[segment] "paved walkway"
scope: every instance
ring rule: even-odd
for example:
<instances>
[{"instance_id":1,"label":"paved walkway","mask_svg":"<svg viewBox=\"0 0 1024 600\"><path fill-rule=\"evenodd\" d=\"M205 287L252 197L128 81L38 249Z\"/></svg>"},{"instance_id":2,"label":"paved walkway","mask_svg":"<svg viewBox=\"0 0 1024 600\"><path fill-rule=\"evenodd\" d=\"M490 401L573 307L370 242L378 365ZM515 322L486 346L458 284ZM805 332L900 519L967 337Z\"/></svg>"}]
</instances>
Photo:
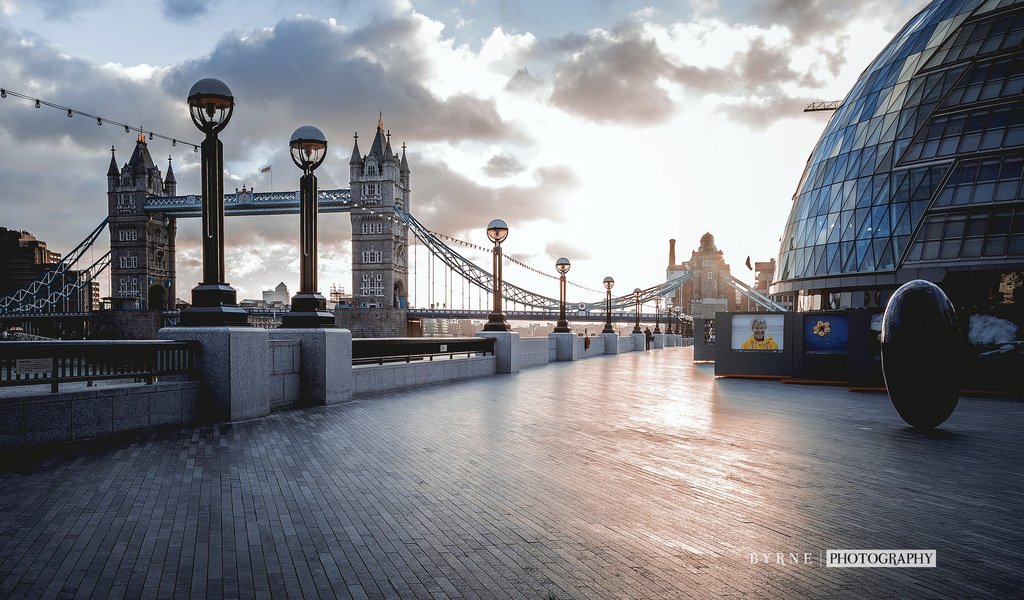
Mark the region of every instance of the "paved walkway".
<instances>
[{"instance_id":1,"label":"paved walkway","mask_svg":"<svg viewBox=\"0 0 1024 600\"><path fill-rule=\"evenodd\" d=\"M130 597L576 598L1019 597L1024 591L1024 476L1024 400L965 398L939 434L928 436L905 428L883 395L752 380L714 380L712 366L691 364L691 348L674 348L527 369L520 373L358 399L346 405L281 413L256 421L157 433L0 470L0 597ZM936 549L937 569L825 569L818 553L836 549Z\"/></svg>"}]
</instances>

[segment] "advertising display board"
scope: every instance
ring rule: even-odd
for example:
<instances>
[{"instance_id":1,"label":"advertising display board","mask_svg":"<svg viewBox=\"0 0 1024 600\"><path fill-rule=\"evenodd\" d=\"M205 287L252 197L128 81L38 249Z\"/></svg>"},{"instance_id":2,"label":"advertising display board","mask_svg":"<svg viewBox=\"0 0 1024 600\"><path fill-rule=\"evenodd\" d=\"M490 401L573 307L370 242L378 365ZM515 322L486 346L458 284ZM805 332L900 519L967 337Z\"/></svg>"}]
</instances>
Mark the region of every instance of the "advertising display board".
<instances>
[{"instance_id":1,"label":"advertising display board","mask_svg":"<svg viewBox=\"0 0 1024 600\"><path fill-rule=\"evenodd\" d=\"M785 335L785 320L783 314L756 313L752 314L732 314L731 349L737 351L780 352L784 349Z\"/></svg>"}]
</instances>

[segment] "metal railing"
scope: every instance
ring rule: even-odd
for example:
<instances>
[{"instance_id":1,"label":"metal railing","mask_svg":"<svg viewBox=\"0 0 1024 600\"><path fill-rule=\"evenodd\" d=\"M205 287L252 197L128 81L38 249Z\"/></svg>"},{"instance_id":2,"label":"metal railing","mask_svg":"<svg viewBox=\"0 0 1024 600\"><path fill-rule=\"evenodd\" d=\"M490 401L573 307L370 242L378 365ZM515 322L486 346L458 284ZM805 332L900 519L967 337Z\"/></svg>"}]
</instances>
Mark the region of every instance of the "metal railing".
<instances>
[{"instance_id":1,"label":"metal railing","mask_svg":"<svg viewBox=\"0 0 1024 600\"><path fill-rule=\"evenodd\" d=\"M60 383L103 380L118 379L143 379L150 385L160 376L192 374L195 364L195 354L199 347L198 342L163 340L126 341L85 341L26 341L0 342L0 387L49 384L51 393L58 393Z\"/></svg>"},{"instance_id":2,"label":"metal railing","mask_svg":"<svg viewBox=\"0 0 1024 600\"><path fill-rule=\"evenodd\" d=\"M464 354L468 357L480 355L494 354L494 338L360 338L352 340L353 365L382 364L386 362L408 362L424 360L432 361L434 358L445 357L453 359Z\"/></svg>"}]
</instances>

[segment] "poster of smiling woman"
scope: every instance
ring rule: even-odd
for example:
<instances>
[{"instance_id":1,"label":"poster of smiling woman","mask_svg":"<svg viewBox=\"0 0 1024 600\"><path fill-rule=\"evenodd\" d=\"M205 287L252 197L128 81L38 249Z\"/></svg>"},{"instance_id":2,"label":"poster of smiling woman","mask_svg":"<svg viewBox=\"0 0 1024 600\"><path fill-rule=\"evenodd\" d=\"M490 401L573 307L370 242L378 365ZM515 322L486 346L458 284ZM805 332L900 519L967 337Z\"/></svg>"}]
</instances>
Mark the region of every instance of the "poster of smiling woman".
<instances>
[{"instance_id":1,"label":"poster of smiling woman","mask_svg":"<svg viewBox=\"0 0 1024 600\"><path fill-rule=\"evenodd\" d=\"M731 347L733 350L750 351L781 351L784 346L784 315L763 313L764 314L743 314L733 315Z\"/></svg>"}]
</instances>

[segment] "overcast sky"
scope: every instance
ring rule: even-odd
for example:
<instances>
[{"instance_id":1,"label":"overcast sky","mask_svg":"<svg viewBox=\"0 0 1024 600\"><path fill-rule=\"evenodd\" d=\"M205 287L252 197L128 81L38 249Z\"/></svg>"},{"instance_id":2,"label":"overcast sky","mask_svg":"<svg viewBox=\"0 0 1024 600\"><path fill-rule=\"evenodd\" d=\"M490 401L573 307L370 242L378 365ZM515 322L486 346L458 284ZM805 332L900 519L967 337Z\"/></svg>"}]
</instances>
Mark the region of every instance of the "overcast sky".
<instances>
[{"instance_id":1,"label":"overcast sky","mask_svg":"<svg viewBox=\"0 0 1024 600\"><path fill-rule=\"evenodd\" d=\"M274 190L297 190L299 173L287 157L287 139L298 125L316 124L329 139L329 157L318 171L320 189L347 188L353 132L359 132L366 152L381 110L395 146L407 143L412 185L411 211L429 228L473 243L487 245L484 229L490 218L504 218L511 226L505 252L547 273L562 254L573 262L570 280L597 290L604 275L613 275L619 293L664 281L669 238L677 238L678 258L685 259L709 230L738 278L754 280L742 263L773 258L800 174L829 114L801 112L809 101L842 99L859 74L924 1L848 0L681 0L654 2L627 0L385 0L369 3L340 0L160 0L0 0L0 87L196 143L202 138L187 116L185 97L196 80L215 76L231 87L237 102L233 119L223 134L228 191L243 185L270 192L272 179L259 168L271 163ZM130 157L135 135L9 96L0 102L0 226L27 230L65 254L101 221L106 212L106 174L112 144L121 165ZM244 299L282 282L298 291L298 216L229 218L226 225L227 278ZM320 216L321 293L335 283L351 289L348 216ZM178 296L186 299L200 276L199 219L178 222ZM198 153L156 138L149 147L161 169L172 155L180 194L199 193ZM557 298L557 283L509 266L505 279ZM418 306L428 301L423 251L413 292ZM594 301L594 294L575 289L569 300Z\"/></svg>"}]
</instances>

